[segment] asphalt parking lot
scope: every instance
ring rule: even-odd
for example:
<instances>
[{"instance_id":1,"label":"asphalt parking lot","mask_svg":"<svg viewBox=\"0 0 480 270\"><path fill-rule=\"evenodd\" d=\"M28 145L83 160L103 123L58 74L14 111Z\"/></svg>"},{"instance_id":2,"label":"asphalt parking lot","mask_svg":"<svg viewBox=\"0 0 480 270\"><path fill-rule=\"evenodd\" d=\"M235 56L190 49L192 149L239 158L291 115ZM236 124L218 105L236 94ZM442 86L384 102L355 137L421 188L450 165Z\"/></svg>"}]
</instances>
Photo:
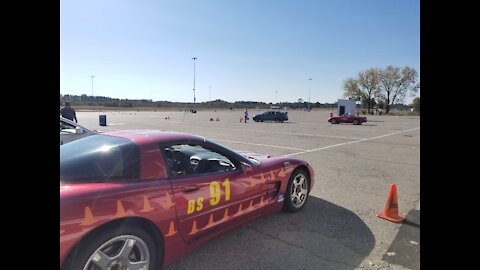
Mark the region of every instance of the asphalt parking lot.
<instances>
[{"instance_id":1,"label":"asphalt parking lot","mask_svg":"<svg viewBox=\"0 0 480 270\"><path fill-rule=\"evenodd\" d=\"M368 122L358 126L347 124L333 125L327 122L330 110L310 111L288 111L289 121L284 123L256 122L250 121L246 124L239 121L243 114L243 110L209 110L192 114L181 111L119 112L76 112L80 125L100 131L131 129L154 129L178 131L201 135L233 149L266 153L276 156L292 156L308 161L316 171L315 186L311 192L311 196L304 210L296 214L280 213L261 218L210 243L173 264L167 270L187 269L420 269L420 116L368 116ZM407 222L394 223L378 218L376 214L382 212L392 183L397 185L399 213L407 216ZM100 114L107 116L107 127L99 126ZM249 110L250 118L256 113L264 111Z\"/></svg>"}]
</instances>

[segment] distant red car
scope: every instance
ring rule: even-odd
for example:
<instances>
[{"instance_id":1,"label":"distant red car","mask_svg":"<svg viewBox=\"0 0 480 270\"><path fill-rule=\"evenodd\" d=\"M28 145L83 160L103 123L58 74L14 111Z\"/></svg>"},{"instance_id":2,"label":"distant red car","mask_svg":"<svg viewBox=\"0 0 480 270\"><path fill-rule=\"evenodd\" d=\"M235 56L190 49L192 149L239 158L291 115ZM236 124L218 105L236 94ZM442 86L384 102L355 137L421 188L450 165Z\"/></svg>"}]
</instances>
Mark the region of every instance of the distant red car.
<instances>
[{"instance_id":1,"label":"distant red car","mask_svg":"<svg viewBox=\"0 0 480 270\"><path fill-rule=\"evenodd\" d=\"M308 163L298 159L283 157L273 157L262 154L236 152L199 136L174 132L137 130L109 132L89 136L60 146L60 269L156 269L165 268L180 257L228 231L259 217L284 209L293 212L301 210L305 205L314 183L314 171Z\"/></svg>"},{"instance_id":2,"label":"distant red car","mask_svg":"<svg viewBox=\"0 0 480 270\"><path fill-rule=\"evenodd\" d=\"M352 115L347 113L348 114L346 114L339 116L330 117L328 120L331 124L348 123L352 123L355 125L360 125L365 122L367 122L367 117L364 117Z\"/></svg>"}]
</instances>

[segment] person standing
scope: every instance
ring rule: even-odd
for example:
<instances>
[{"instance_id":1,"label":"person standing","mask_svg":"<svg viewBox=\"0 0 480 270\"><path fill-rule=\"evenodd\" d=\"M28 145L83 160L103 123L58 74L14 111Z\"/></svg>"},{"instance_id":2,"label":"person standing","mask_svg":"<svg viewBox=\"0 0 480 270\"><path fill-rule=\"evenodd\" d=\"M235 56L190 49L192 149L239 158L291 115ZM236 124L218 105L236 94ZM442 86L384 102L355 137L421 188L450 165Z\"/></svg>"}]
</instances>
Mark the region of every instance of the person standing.
<instances>
[{"instance_id":1,"label":"person standing","mask_svg":"<svg viewBox=\"0 0 480 270\"><path fill-rule=\"evenodd\" d=\"M244 122L246 125L248 118L248 111L249 110L245 109L244 116Z\"/></svg>"},{"instance_id":2,"label":"person standing","mask_svg":"<svg viewBox=\"0 0 480 270\"><path fill-rule=\"evenodd\" d=\"M75 110L72 108L70 102L66 102L65 101L64 106L60 111L61 116L72 121L75 121L77 124L78 122Z\"/></svg>"}]
</instances>

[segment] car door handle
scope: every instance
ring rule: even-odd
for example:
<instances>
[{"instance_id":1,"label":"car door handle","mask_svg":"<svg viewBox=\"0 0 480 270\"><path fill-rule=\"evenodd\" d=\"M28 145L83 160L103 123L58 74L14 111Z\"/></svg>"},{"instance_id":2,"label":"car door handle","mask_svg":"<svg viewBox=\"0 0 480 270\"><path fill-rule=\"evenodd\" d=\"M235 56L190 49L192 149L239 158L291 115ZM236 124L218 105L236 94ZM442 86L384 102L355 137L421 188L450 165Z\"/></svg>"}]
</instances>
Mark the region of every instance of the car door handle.
<instances>
[{"instance_id":1,"label":"car door handle","mask_svg":"<svg viewBox=\"0 0 480 270\"><path fill-rule=\"evenodd\" d=\"M187 193L197 191L199 188L196 186L188 186L183 188L182 187L182 192Z\"/></svg>"}]
</instances>

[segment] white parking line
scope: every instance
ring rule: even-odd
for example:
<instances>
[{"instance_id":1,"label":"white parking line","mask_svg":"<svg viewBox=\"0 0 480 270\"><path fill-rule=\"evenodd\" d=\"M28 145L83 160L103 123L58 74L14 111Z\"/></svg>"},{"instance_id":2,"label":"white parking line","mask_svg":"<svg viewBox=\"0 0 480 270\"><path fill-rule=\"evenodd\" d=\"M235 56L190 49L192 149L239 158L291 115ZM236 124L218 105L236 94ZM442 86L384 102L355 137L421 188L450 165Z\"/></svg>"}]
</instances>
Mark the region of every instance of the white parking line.
<instances>
[{"instance_id":1,"label":"white parking line","mask_svg":"<svg viewBox=\"0 0 480 270\"><path fill-rule=\"evenodd\" d=\"M307 149L297 148L290 147L278 146L271 145L259 144L244 142L235 141L225 140L220 140L216 139L212 141L225 142L240 144L245 144L250 145L261 146L275 148L287 149L292 150L296 150L307 151Z\"/></svg>"},{"instance_id":2,"label":"white parking line","mask_svg":"<svg viewBox=\"0 0 480 270\"><path fill-rule=\"evenodd\" d=\"M364 141L372 140L397 134L406 132L414 130L421 128L419 127L415 128L402 131L396 132L378 136L375 137L362 139L350 142L343 143L332 145L304 151L290 154L284 155L285 157L297 155L314 152L339 146L356 143Z\"/></svg>"},{"instance_id":3,"label":"white parking line","mask_svg":"<svg viewBox=\"0 0 480 270\"><path fill-rule=\"evenodd\" d=\"M204 127L185 125L176 125L179 126L191 128L215 129L225 130L240 131L244 132L263 133L272 134L272 133L292 136L298 136L317 137L321 137L337 139L358 140L363 138L355 137L349 137L337 136L327 135L317 134L299 133L279 132L275 131L275 132L259 130L239 129L226 128L214 127Z\"/></svg>"}]
</instances>

